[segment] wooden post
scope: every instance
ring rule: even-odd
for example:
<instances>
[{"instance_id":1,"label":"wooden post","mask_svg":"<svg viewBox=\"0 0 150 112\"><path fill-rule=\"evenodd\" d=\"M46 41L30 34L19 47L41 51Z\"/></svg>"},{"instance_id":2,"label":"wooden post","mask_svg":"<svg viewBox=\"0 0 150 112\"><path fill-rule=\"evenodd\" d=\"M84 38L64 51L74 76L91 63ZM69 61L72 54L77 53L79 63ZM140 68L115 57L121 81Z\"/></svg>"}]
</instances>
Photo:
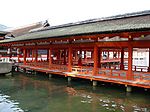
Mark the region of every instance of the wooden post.
<instances>
[{"instance_id":1,"label":"wooden post","mask_svg":"<svg viewBox=\"0 0 150 112\"><path fill-rule=\"evenodd\" d=\"M32 49L32 62L34 62L34 49Z\"/></svg>"},{"instance_id":2,"label":"wooden post","mask_svg":"<svg viewBox=\"0 0 150 112\"><path fill-rule=\"evenodd\" d=\"M69 47L68 60L68 71L71 72L72 70L72 49L73 48Z\"/></svg>"},{"instance_id":3,"label":"wooden post","mask_svg":"<svg viewBox=\"0 0 150 112\"><path fill-rule=\"evenodd\" d=\"M121 59L120 70L124 70L124 48L121 48Z\"/></svg>"},{"instance_id":4,"label":"wooden post","mask_svg":"<svg viewBox=\"0 0 150 112\"><path fill-rule=\"evenodd\" d=\"M49 49L47 49L47 63L49 60Z\"/></svg>"},{"instance_id":5,"label":"wooden post","mask_svg":"<svg viewBox=\"0 0 150 112\"><path fill-rule=\"evenodd\" d=\"M23 56L24 60L23 63L26 64L26 58L27 56L26 49L23 49Z\"/></svg>"},{"instance_id":6,"label":"wooden post","mask_svg":"<svg viewBox=\"0 0 150 112\"><path fill-rule=\"evenodd\" d=\"M51 58L52 53L52 49L50 47L49 52L49 68L51 68L52 62L52 56Z\"/></svg>"},{"instance_id":7,"label":"wooden post","mask_svg":"<svg viewBox=\"0 0 150 112\"><path fill-rule=\"evenodd\" d=\"M26 50L27 54L27 58L31 57L30 56L30 49L28 49Z\"/></svg>"},{"instance_id":8,"label":"wooden post","mask_svg":"<svg viewBox=\"0 0 150 112\"><path fill-rule=\"evenodd\" d=\"M93 69L93 75L97 75L98 73L98 47L96 46L94 46L94 56L93 54L94 58L94 69L93 67L94 71Z\"/></svg>"},{"instance_id":9,"label":"wooden post","mask_svg":"<svg viewBox=\"0 0 150 112\"><path fill-rule=\"evenodd\" d=\"M100 47L98 50L98 68L101 68L101 63L102 53L102 49Z\"/></svg>"},{"instance_id":10,"label":"wooden post","mask_svg":"<svg viewBox=\"0 0 150 112\"><path fill-rule=\"evenodd\" d=\"M66 49L64 49L64 65L66 65Z\"/></svg>"},{"instance_id":11,"label":"wooden post","mask_svg":"<svg viewBox=\"0 0 150 112\"><path fill-rule=\"evenodd\" d=\"M149 50L149 63L148 72L150 72L150 47Z\"/></svg>"},{"instance_id":12,"label":"wooden post","mask_svg":"<svg viewBox=\"0 0 150 112\"><path fill-rule=\"evenodd\" d=\"M36 47L35 52L35 62L38 62L38 51Z\"/></svg>"},{"instance_id":13,"label":"wooden post","mask_svg":"<svg viewBox=\"0 0 150 112\"><path fill-rule=\"evenodd\" d=\"M107 52L107 57L109 60L109 49ZM114 52L113 51L113 53L114 53Z\"/></svg>"},{"instance_id":14,"label":"wooden post","mask_svg":"<svg viewBox=\"0 0 150 112\"><path fill-rule=\"evenodd\" d=\"M129 80L133 80L134 76L133 78L132 67L132 59L133 49L131 45L128 45L128 70L127 79Z\"/></svg>"},{"instance_id":15,"label":"wooden post","mask_svg":"<svg viewBox=\"0 0 150 112\"><path fill-rule=\"evenodd\" d=\"M82 50L80 50L78 62L78 66L82 66Z\"/></svg>"},{"instance_id":16,"label":"wooden post","mask_svg":"<svg viewBox=\"0 0 150 112\"><path fill-rule=\"evenodd\" d=\"M20 63L20 49L18 47L17 52L18 63Z\"/></svg>"}]
</instances>

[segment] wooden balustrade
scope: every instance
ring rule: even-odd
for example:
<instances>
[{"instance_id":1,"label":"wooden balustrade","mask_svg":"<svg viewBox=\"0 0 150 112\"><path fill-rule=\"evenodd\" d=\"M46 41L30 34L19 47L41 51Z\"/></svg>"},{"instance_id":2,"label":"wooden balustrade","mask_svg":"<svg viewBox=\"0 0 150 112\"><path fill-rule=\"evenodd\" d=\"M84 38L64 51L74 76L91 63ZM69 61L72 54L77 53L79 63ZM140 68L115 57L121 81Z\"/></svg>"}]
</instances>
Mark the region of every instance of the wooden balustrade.
<instances>
[{"instance_id":1,"label":"wooden balustrade","mask_svg":"<svg viewBox=\"0 0 150 112\"><path fill-rule=\"evenodd\" d=\"M150 84L150 72L134 72L134 80L136 81L141 80L139 81L149 82Z\"/></svg>"},{"instance_id":2,"label":"wooden balustrade","mask_svg":"<svg viewBox=\"0 0 150 112\"><path fill-rule=\"evenodd\" d=\"M95 75L97 76L101 76L110 78L121 79L125 79L126 81L127 71L128 70L120 70L105 68L99 68L98 70L98 74ZM35 67L47 68L48 69L56 71L67 72L68 70L67 66L65 65L52 64L50 68L49 67L48 62L39 62L35 63L37 62L32 63L34 62L31 62L27 63L27 65ZM93 67L87 66L73 66L72 68L72 72L73 72L78 75L85 76L87 75L92 76L93 74ZM150 72L142 72L144 71L140 72L142 71L137 72L137 71L133 71L134 79L132 80L137 81L142 81L150 83ZM134 68L136 70L138 68L142 69L142 68L146 66L138 66L138 67L136 66L136 69ZM134 67L135 67L134 65L133 68Z\"/></svg>"}]
</instances>

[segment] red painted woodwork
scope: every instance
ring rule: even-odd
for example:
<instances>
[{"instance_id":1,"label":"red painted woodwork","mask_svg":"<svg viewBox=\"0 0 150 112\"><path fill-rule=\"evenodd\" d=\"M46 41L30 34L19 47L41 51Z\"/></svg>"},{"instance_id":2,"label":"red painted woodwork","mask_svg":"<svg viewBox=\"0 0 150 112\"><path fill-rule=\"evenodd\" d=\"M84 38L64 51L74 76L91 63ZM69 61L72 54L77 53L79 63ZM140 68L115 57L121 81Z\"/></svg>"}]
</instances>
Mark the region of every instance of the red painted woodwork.
<instances>
[{"instance_id":1,"label":"red painted woodwork","mask_svg":"<svg viewBox=\"0 0 150 112\"><path fill-rule=\"evenodd\" d=\"M98 58L98 53L99 55L98 51L98 47L96 46L94 46L94 54L93 52L94 56L94 66L93 75L97 75L98 71L98 63L99 65L98 61L99 59Z\"/></svg>"},{"instance_id":2,"label":"red painted woodwork","mask_svg":"<svg viewBox=\"0 0 150 112\"><path fill-rule=\"evenodd\" d=\"M131 45L129 45L128 48L128 70L127 79L129 80L133 80L132 66L132 59L133 49Z\"/></svg>"},{"instance_id":3,"label":"red painted woodwork","mask_svg":"<svg viewBox=\"0 0 150 112\"><path fill-rule=\"evenodd\" d=\"M52 56L51 58L52 53L52 49L50 48L48 52L49 52L49 68L51 68L52 62Z\"/></svg>"},{"instance_id":4,"label":"red painted woodwork","mask_svg":"<svg viewBox=\"0 0 150 112\"><path fill-rule=\"evenodd\" d=\"M120 70L124 70L124 48L121 48L121 59Z\"/></svg>"},{"instance_id":5,"label":"red painted woodwork","mask_svg":"<svg viewBox=\"0 0 150 112\"><path fill-rule=\"evenodd\" d=\"M71 72L72 70L72 61L73 63L72 54L73 50L70 46L68 50L69 51L68 54L68 71Z\"/></svg>"},{"instance_id":6,"label":"red painted woodwork","mask_svg":"<svg viewBox=\"0 0 150 112\"><path fill-rule=\"evenodd\" d=\"M23 63L26 64L26 60L27 54L26 49L23 49L23 56L24 60Z\"/></svg>"}]
</instances>

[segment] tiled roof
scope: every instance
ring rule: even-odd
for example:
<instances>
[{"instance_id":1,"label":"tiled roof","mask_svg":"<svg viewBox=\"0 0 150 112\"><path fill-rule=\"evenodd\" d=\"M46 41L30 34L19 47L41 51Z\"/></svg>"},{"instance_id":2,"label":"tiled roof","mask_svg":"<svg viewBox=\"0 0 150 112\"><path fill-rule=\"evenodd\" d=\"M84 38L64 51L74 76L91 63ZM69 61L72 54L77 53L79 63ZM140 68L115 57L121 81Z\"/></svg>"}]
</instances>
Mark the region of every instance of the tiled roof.
<instances>
[{"instance_id":1,"label":"tiled roof","mask_svg":"<svg viewBox=\"0 0 150 112\"><path fill-rule=\"evenodd\" d=\"M59 37L61 38L65 36L78 35L88 34L101 33L111 33L129 31L137 31L150 30L150 11L142 11L144 12L132 13L128 14L120 15L109 17L97 19L90 20L73 23L63 25L55 26L50 27L42 29L32 32L29 33L12 39L1 41L0 42L0 43L7 42L19 41L28 40L38 39L49 38Z\"/></svg>"}]
</instances>

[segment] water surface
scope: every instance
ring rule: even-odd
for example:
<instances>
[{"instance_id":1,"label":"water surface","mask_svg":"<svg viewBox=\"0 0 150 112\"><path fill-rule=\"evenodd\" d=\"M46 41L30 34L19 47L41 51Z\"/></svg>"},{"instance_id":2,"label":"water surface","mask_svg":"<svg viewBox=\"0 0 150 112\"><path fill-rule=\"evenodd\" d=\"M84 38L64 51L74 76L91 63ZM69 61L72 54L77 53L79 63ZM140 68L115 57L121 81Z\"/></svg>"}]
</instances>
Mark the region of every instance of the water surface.
<instances>
[{"instance_id":1,"label":"water surface","mask_svg":"<svg viewBox=\"0 0 150 112\"><path fill-rule=\"evenodd\" d=\"M68 86L67 81L66 79L61 77L57 77L49 79L43 75L37 76L27 75L19 73L20 74L15 74L14 76L10 77L1 76L0 79L0 112L114 112L150 112L150 93L148 90L147 92L135 89L133 93L129 94L126 93L123 87L119 86L105 85L101 83L95 88L92 87L89 81L77 80L73 80L71 85Z\"/></svg>"}]
</instances>

